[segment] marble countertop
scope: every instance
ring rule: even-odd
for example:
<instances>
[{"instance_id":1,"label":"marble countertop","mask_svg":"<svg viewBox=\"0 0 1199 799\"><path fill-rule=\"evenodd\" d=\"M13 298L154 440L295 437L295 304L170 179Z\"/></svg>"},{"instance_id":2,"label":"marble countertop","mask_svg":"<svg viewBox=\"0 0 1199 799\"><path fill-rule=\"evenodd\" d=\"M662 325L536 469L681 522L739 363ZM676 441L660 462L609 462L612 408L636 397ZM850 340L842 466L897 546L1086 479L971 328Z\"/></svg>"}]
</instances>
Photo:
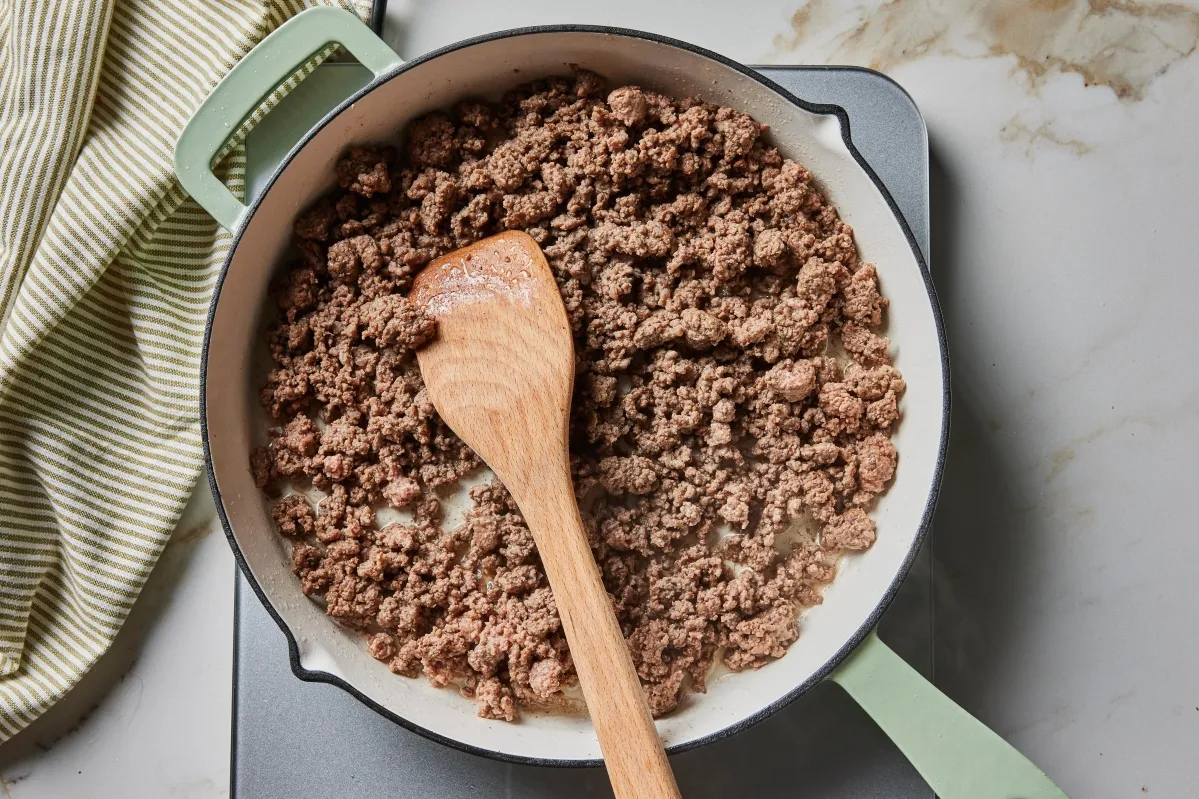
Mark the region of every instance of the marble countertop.
<instances>
[{"instance_id":1,"label":"marble countertop","mask_svg":"<svg viewBox=\"0 0 1199 799\"><path fill-rule=\"evenodd\" d=\"M908 89L926 117L931 142L932 266L947 325L953 362L954 410L951 450L935 528L936 677L943 689L1036 761L1074 797L1189 796L1199 782L1199 608L1194 589L1199 540L1188 504L1199 445L1199 369L1192 343L1198 335L1199 167L1199 4L894 0L849 4L831 0L740 2L549 2L390 0L386 38L409 57L469 35L518 25L574 21L642 28L695 42L747 63L861 64L885 71ZM0 749L0 797L31 799L72 796L213 797L228 794L233 563L204 486L197 493L114 648L63 703Z\"/></svg>"}]
</instances>

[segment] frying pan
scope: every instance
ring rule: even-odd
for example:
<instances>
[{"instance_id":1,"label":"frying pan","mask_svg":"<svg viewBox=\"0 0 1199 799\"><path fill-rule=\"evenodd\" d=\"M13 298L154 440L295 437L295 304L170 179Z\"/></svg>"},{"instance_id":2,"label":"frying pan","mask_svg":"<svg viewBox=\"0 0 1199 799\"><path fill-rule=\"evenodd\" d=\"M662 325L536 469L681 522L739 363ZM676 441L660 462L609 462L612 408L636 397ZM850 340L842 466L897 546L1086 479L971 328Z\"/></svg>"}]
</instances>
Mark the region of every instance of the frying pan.
<instances>
[{"instance_id":1,"label":"frying pan","mask_svg":"<svg viewBox=\"0 0 1199 799\"><path fill-rule=\"evenodd\" d=\"M854 231L863 260L876 264L890 304L887 332L908 385L894 442L901 456L896 478L873 512L879 532L870 550L844 558L820 605L802 616L800 638L782 658L758 670L719 678L657 725L670 752L685 751L736 733L773 714L825 678L838 683L879 723L943 799L1064 797L1035 766L934 688L880 641L873 629L907 573L930 525L943 470L949 423L949 367L943 328L930 275L910 232L886 190L853 146L844 110L803 101L745 66L684 42L624 29L565 25L518 29L466 40L405 63L351 13L328 8L307 10L278 28L235 66L194 114L175 148L176 170L185 189L234 237L210 306L202 363L201 421L209 478L224 529L245 576L289 640L292 669L300 679L336 684L388 719L452 747L507 761L547 765L598 765L601 752L586 717L564 714L527 714L519 724L479 719L472 702L421 680L398 678L366 653L361 634L339 627L299 591L286 544L274 531L267 505L248 469L248 458L265 424L256 400L256 345L273 268L287 257L293 219L333 186L334 162L352 144L395 140L410 120L464 97L494 95L524 80L586 68L605 76L612 86L630 82L674 96L695 96L744 111L769 126L779 150L808 167ZM258 200L245 207L213 174L211 165L234 131L302 63L334 42L344 47L375 75L374 81L332 111L291 150Z\"/></svg>"}]
</instances>

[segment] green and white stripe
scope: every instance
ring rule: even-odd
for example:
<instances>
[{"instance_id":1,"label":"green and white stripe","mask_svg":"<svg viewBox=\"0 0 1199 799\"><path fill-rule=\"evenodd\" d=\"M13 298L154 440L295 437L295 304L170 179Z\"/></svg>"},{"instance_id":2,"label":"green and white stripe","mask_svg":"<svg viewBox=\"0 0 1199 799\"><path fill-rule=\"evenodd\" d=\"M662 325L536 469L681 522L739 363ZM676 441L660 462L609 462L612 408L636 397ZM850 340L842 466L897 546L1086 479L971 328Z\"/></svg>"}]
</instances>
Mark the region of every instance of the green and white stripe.
<instances>
[{"instance_id":1,"label":"green and white stripe","mask_svg":"<svg viewBox=\"0 0 1199 799\"><path fill-rule=\"evenodd\" d=\"M231 240L181 189L171 169L173 145L189 115L233 64L280 23L309 5L340 5L367 16L370 0L0 0L0 570L0 742L15 734L61 697L108 647L126 617L176 522L199 472L202 457L198 425L199 359L206 307ZM240 147L232 147L219 170L240 196L243 158ZM268 99L235 139L324 57L322 53Z\"/></svg>"}]
</instances>

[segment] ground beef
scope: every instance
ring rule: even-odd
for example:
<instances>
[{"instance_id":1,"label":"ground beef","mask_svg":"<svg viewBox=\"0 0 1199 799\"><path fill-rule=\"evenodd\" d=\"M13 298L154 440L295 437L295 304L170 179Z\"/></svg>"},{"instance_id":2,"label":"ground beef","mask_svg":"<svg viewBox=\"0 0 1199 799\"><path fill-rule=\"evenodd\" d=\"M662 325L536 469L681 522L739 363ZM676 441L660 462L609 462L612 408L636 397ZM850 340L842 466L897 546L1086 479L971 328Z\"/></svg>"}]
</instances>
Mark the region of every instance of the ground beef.
<instances>
[{"instance_id":1,"label":"ground beef","mask_svg":"<svg viewBox=\"0 0 1199 799\"><path fill-rule=\"evenodd\" d=\"M279 426L250 462L257 483L274 497L288 484L305 492L280 499L272 511L280 532L293 540L293 566L305 593L323 599L329 616L368 635L370 653L401 675L420 676L475 697L482 717L512 720L521 706L550 699L577 681L559 618L529 531L506 489L496 481L474 488L463 524L443 527L438 496L482 464L436 415L412 352L436 335L434 323L406 298L414 273L435 257L505 229L524 229L541 245L558 280L579 353L571 426L572 471L593 550L655 714L670 712L686 690L703 691L715 658L735 669L756 668L782 655L799 634L796 611L817 602L841 552L869 547L876 529L866 510L895 474L896 452L890 440L904 386L879 332L887 305L874 267L859 261L851 232L805 170L765 142L763 127L743 113L693 100L678 101L628 85L605 95L600 78L585 72L520 86L497 103L471 101L412 123L400 148L353 147L335 167L340 191L318 203L295 222L298 263L280 277L274 291L279 316L267 335L274 364L260 398ZM379 526L375 509L405 508L412 521Z\"/></svg>"}]
</instances>

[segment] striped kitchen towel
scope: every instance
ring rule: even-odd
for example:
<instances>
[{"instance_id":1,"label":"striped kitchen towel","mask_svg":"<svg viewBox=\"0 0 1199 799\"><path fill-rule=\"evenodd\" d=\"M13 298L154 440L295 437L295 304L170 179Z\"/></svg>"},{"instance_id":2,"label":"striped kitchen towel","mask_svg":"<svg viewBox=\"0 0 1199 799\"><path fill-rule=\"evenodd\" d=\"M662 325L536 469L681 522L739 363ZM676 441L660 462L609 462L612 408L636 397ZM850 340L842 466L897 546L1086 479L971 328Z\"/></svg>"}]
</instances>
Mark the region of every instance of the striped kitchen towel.
<instances>
[{"instance_id":1,"label":"striped kitchen towel","mask_svg":"<svg viewBox=\"0 0 1199 799\"><path fill-rule=\"evenodd\" d=\"M63 696L110 645L164 546L197 479L202 457L198 421L199 363L206 306L231 239L184 193L172 172L172 148L189 115L232 65L275 27L308 5L336 4L368 17L370 0L0 0L0 742L10 737ZM242 153L235 146L220 169L235 192L240 191ZM323 56L318 55L264 103L240 134Z\"/></svg>"}]
</instances>

